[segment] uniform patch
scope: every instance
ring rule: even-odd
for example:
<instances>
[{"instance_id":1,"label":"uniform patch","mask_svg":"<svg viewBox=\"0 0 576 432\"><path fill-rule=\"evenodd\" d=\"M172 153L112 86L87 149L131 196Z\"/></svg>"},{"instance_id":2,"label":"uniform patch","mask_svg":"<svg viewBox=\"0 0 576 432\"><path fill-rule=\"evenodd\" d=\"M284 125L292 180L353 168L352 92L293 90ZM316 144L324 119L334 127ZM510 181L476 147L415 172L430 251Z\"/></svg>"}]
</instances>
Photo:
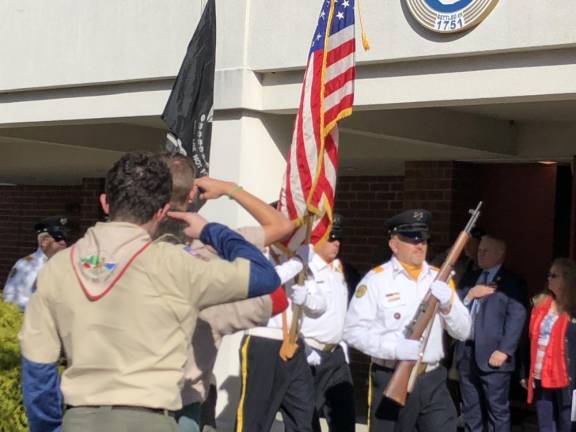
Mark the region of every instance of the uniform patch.
<instances>
[{"instance_id":1,"label":"uniform patch","mask_svg":"<svg viewBox=\"0 0 576 432\"><path fill-rule=\"evenodd\" d=\"M355 297L359 298L363 297L366 293L368 288L367 287L366 285L361 285L356 289L355 296Z\"/></svg>"},{"instance_id":2,"label":"uniform patch","mask_svg":"<svg viewBox=\"0 0 576 432\"><path fill-rule=\"evenodd\" d=\"M90 272L93 276L98 277L111 272L117 268L117 264L112 262L107 262L106 258L95 255L85 258L81 258L82 268L86 271Z\"/></svg>"},{"instance_id":3,"label":"uniform patch","mask_svg":"<svg viewBox=\"0 0 576 432\"><path fill-rule=\"evenodd\" d=\"M33 256L31 255L27 255L29 256L24 257L24 260L28 262L32 261L33 260Z\"/></svg>"}]
</instances>

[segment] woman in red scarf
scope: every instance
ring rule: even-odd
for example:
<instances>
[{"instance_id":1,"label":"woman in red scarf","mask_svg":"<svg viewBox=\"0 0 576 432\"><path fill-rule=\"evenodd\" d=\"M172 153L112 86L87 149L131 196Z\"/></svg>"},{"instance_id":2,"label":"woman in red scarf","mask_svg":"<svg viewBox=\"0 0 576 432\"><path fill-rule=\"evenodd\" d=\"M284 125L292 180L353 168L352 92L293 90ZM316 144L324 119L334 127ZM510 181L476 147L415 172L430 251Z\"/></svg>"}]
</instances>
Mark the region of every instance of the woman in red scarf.
<instances>
[{"instance_id":1,"label":"woman in red scarf","mask_svg":"<svg viewBox=\"0 0 576 432\"><path fill-rule=\"evenodd\" d=\"M576 379L576 264L568 259L561 258L554 261L548 274L548 288L535 302L530 321L530 371L528 379L528 403L534 400L538 417L539 431L562 432L576 431L576 424L570 422L572 397Z\"/></svg>"}]
</instances>

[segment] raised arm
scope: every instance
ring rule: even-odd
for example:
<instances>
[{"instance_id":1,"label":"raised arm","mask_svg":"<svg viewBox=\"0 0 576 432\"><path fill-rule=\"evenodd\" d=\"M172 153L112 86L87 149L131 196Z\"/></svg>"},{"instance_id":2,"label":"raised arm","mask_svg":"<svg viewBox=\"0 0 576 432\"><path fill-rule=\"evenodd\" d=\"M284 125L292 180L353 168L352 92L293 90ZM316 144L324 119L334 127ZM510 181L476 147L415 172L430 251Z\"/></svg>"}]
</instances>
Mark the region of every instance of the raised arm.
<instances>
[{"instance_id":1,"label":"raised arm","mask_svg":"<svg viewBox=\"0 0 576 432\"><path fill-rule=\"evenodd\" d=\"M286 237L295 229L294 224L290 221L281 213L260 199L246 191L234 183L215 179L208 177L197 178L195 184L204 191L200 195L202 199L216 199L225 195L239 203L251 216L253 216L262 227L265 234L265 245L269 245Z\"/></svg>"}]
</instances>

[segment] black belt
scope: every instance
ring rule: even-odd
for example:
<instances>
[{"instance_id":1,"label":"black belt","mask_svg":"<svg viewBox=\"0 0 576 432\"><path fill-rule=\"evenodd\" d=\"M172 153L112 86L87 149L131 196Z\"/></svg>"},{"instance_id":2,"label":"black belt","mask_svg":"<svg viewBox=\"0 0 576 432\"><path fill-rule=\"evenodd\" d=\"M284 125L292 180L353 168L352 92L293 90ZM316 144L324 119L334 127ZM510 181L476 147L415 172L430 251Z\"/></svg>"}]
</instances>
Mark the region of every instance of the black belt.
<instances>
[{"instance_id":1,"label":"black belt","mask_svg":"<svg viewBox=\"0 0 576 432\"><path fill-rule=\"evenodd\" d=\"M169 410L160 408L153 408L137 406L123 405L87 405L75 406L67 405L65 409L84 408L90 408L94 409L105 408L120 410L138 411L143 412L158 414L171 417L174 417L175 415L174 411Z\"/></svg>"}]
</instances>

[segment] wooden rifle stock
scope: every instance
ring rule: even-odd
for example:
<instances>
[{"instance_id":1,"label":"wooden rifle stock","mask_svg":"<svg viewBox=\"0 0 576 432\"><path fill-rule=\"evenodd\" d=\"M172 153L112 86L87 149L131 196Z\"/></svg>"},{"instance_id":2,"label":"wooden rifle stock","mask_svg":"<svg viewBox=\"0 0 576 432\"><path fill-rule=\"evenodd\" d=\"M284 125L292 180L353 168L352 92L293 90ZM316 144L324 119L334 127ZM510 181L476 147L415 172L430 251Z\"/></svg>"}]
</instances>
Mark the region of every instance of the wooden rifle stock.
<instances>
[{"instance_id":1,"label":"wooden rifle stock","mask_svg":"<svg viewBox=\"0 0 576 432\"><path fill-rule=\"evenodd\" d=\"M394 372L384 391L384 396L401 406L405 405L408 393L412 390L409 384L414 384L416 377L412 375L418 370L413 368L421 363L424 352L433 320L437 312L439 305L437 300L432 294L429 289L424 298L420 304L412 321L406 328L405 333L406 338L414 340L420 340L423 342L420 351L420 358L418 361L406 360L398 360ZM453 245L437 275L435 281L447 282L451 275L455 265L470 237L470 233L475 224L480 213L479 211L483 202L480 202L475 210L470 211L472 215L464 230L460 233L457 239Z\"/></svg>"}]
</instances>

